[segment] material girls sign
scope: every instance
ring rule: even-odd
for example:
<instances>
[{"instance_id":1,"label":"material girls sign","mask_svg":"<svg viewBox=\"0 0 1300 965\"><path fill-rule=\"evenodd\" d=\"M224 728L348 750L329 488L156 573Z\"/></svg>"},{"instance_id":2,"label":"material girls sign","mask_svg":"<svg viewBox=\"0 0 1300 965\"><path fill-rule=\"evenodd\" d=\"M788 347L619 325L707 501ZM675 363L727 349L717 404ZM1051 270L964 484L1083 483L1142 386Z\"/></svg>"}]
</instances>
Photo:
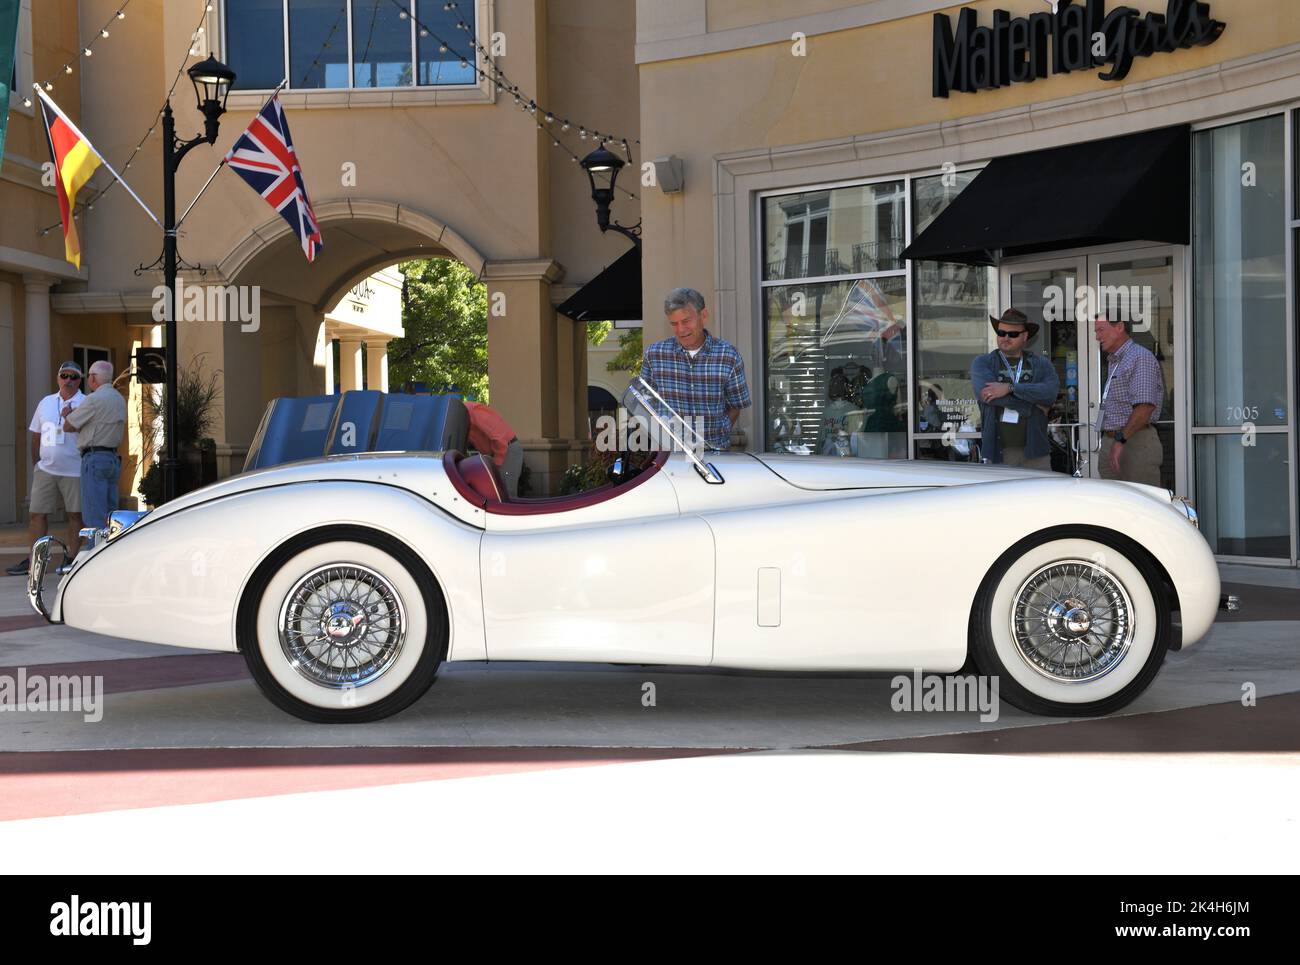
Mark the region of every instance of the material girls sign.
<instances>
[{"instance_id":1,"label":"material girls sign","mask_svg":"<svg viewBox=\"0 0 1300 965\"><path fill-rule=\"evenodd\" d=\"M1103 80L1123 80L1136 57L1214 43L1227 25L1210 17L1210 4L1193 0L1168 0L1165 13L1142 13L1125 5L1106 12L1106 0L1088 0L1084 3L1044 0L1050 9L1014 20L1006 10L994 10L992 26L979 26L977 11L966 7L960 11L954 28L946 14L934 15L933 38L933 96L947 98L950 91L973 92L1090 68L1110 66L1098 76Z\"/></svg>"}]
</instances>

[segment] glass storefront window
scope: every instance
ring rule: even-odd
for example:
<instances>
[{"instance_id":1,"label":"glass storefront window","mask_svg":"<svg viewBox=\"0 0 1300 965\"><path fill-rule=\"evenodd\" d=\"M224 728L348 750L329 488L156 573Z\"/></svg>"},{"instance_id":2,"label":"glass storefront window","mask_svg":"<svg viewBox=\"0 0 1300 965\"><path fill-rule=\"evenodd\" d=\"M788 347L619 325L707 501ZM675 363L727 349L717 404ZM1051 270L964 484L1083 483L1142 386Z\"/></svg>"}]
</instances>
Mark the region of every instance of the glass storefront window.
<instances>
[{"instance_id":1,"label":"glass storefront window","mask_svg":"<svg viewBox=\"0 0 1300 965\"><path fill-rule=\"evenodd\" d=\"M1284 118L1278 115L1196 133L1194 155L1193 283L1194 287L1194 412L1197 427L1281 426L1287 424L1287 345L1284 190Z\"/></svg>"},{"instance_id":2,"label":"glass storefront window","mask_svg":"<svg viewBox=\"0 0 1300 965\"><path fill-rule=\"evenodd\" d=\"M411 86L414 80L411 58L411 26L409 20L394 16L395 7L391 0L352 0L353 76L353 87L360 88Z\"/></svg>"},{"instance_id":3,"label":"glass storefront window","mask_svg":"<svg viewBox=\"0 0 1300 965\"><path fill-rule=\"evenodd\" d=\"M907 458L906 406L907 402L906 276L897 276L772 286L763 289L767 364L767 446L769 450L874 458Z\"/></svg>"},{"instance_id":4,"label":"glass storefront window","mask_svg":"<svg viewBox=\"0 0 1300 965\"><path fill-rule=\"evenodd\" d=\"M970 368L973 358L995 347L988 315L997 313L996 272L992 268L920 260L913 265L916 330L916 374L914 408L915 428L918 434L933 435L956 432L949 440L956 445L945 445L941 437L917 442L916 457L978 461L979 411L971 384ZM923 231L979 173L973 171L913 179L913 238Z\"/></svg>"},{"instance_id":5,"label":"glass storefront window","mask_svg":"<svg viewBox=\"0 0 1300 965\"><path fill-rule=\"evenodd\" d=\"M272 89L287 76L289 89L354 88L471 85L476 82L478 61L474 40L476 13L473 3L463 3L445 10L442 2L399 0L226 0L223 7L226 60L237 74L235 88L243 90ZM288 26L288 63L285 57L285 22ZM457 25L462 21L469 27L468 32Z\"/></svg>"},{"instance_id":6,"label":"glass storefront window","mask_svg":"<svg viewBox=\"0 0 1300 965\"><path fill-rule=\"evenodd\" d=\"M419 85L426 86L473 84L476 78L476 59L471 45L462 42L457 49L442 50L439 37L448 40L467 37L456 25L460 21L472 24L473 4L464 3L447 11L442 3L424 1L417 4L418 17L429 33L417 32L417 47Z\"/></svg>"},{"instance_id":7,"label":"glass storefront window","mask_svg":"<svg viewBox=\"0 0 1300 965\"><path fill-rule=\"evenodd\" d=\"M236 73L235 87L248 90L271 89L280 83L284 74L284 29L282 0L226 0L224 11L227 26L225 46L225 58Z\"/></svg>"},{"instance_id":8,"label":"glass storefront window","mask_svg":"<svg viewBox=\"0 0 1300 965\"><path fill-rule=\"evenodd\" d=\"M778 280L893 271L902 269L901 252L905 245L905 182L890 182L815 191L765 198L763 280Z\"/></svg>"},{"instance_id":9,"label":"glass storefront window","mask_svg":"<svg viewBox=\"0 0 1300 965\"><path fill-rule=\"evenodd\" d=\"M288 0L289 12L290 65L289 84L290 88L346 88L348 84L348 43L347 4L342 0Z\"/></svg>"},{"instance_id":10,"label":"glass storefront window","mask_svg":"<svg viewBox=\"0 0 1300 965\"><path fill-rule=\"evenodd\" d=\"M1196 499L1203 534L1216 554L1251 557L1287 559L1290 555L1289 487L1288 464L1289 435L1285 433L1259 434L1250 445L1244 435L1222 433L1195 437L1195 457Z\"/></svg>"}]
</instances>

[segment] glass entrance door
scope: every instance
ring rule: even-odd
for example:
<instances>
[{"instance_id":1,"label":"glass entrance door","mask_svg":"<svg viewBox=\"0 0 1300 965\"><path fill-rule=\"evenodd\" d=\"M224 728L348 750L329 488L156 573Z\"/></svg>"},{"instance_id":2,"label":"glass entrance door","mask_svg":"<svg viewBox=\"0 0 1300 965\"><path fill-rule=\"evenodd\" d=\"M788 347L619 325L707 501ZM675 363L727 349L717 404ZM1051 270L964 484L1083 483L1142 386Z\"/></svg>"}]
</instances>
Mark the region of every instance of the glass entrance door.
<instances>
[{"instance_id":1,"label":"glass entrance door","mask_svg":"<svg viewBox=\"0 0 1300 965\"><path fill-rule=\"evenodd\" d=\"M1087 259L1080 257L1037 262L1023 262L1004 268L1000 289L1003 294L1003 309L1014 307L1025 313L1030 321L1040 326L1039 331L1028 341L1027 350L1048 356L1056 369L1060 387L1057 399L1047 414L1052 469L1057 472L1087 476L1094 474L1090 456L1092 437L1087 427L1091 401L1090 382L1091 355L1095 355L1095 341L1090 354L1088 331L1080 324L1073 306L1074 295L1087 280Z\"/></svg>"},{"instance_id":2,"label":"glass entrance door","mask_svg":"<svg viewBox=\"0 0 1300 965\"><path fill-rule=\"evenodd\" d=\"M1178 429L1181 374L1176 363L1176 345L1185 344L1185 314L1182 310L1182 250L1168 245L1091 251L1067 256L1006 262L1001 270L1003 308L1016 307L1042 327L1027 347L1044 354L1054 363L1060 383L1058 398L1048 414L1053 470L1088 477L1100 476L1098 461L1102 440L1097 425L1107 365L1098 348L1093 325L1098 314L1129 321L1133 340L1152 352L1161 365L1165 398L1155 426L1163 446L1162 483L1177 492L1186 493L1186 445Z\"/></svg>"}]
</instances>

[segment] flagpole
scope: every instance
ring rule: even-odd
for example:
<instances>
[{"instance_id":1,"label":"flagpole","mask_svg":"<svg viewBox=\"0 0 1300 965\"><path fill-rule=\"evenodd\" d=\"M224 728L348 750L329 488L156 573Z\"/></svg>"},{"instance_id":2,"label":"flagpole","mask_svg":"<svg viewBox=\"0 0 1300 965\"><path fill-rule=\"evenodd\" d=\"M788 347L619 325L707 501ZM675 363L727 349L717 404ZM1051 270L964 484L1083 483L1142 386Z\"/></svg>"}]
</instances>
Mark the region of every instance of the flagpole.
<instances>
[{"instance_id":1,"label":"flagpole","mask_svg":"<svg viewBox=\"0 0 1300 965\"><path fill-rule=\"evenodd\" d=\"M206 191L219 172L226 162L224 157L218 164L200 191L186 209L177 222L177 228L179 228L195 205Z\"/></svg>"},{"instance_id":2,"label":"flagpole","mask_svg":"<svg viewBox=\"0 0 1300 965\"><path fill-rule=\"evenodd\" d=\"M194 206L206 191L221 169L226 163L226 158L222 158L202 188L181 216L177 223L177 229L183 223ZM287 84L287 78L284 78L271 93L258 113L268 105Z\"/></svg>"},{"instance_id":3,"label":"flagpole","mask_svg":"<svg viewBox=\"0 0 1300 965\"><path fill-rule=\"evenodd\" d=\"M100 161L103 165L160 228L162 223L148 206L94 146L92 142L78 129L51 98L38 85L34 85L34 89L40 98L52 108L60 117L78 136L87 147Z\"/></svg>"}]
</instances>

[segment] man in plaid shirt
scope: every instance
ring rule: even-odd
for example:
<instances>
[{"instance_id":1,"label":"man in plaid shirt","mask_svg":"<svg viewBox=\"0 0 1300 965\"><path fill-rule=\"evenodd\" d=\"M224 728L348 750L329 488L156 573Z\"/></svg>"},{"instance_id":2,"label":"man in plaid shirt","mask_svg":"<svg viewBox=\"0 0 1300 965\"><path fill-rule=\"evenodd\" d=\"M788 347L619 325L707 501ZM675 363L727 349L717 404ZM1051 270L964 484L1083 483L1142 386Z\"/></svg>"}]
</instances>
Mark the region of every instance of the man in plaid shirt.
<instances>
[{"instance_id":1,"label":"man in plaid shirt","mask_svg":"<svg viewBox=\"0 0 1300 965\"><path fill-rule=\"evenodd\" d=\"M1100 315L1094 323L1095 336L1102 350L1109 355L1109 363L1097 425L1103 436L1099 462L1101 477L1160 486L1163 449L1155 427L1162 411L1165 392L1160 364L1149 350L1132 340L1128 322L1113 322Z\"/></svg>"},{"instance_id":2,"label":"man in plaid shirt","mask_svg":"<svg viewBox=\"0 0 1300 965\"><path fill-rule=\"evenodd\" d=\"M731 431L742 409L752 404L741 355L733 345L710 334L705 327L709 317L703 296L693 288L677 288L665 298L664 310L674 335L649 346L645 351L640 374L690 426L695 427L702 421L704 439L709 446L722 450L729 448Z\"/></svg>"}]
</instances>

